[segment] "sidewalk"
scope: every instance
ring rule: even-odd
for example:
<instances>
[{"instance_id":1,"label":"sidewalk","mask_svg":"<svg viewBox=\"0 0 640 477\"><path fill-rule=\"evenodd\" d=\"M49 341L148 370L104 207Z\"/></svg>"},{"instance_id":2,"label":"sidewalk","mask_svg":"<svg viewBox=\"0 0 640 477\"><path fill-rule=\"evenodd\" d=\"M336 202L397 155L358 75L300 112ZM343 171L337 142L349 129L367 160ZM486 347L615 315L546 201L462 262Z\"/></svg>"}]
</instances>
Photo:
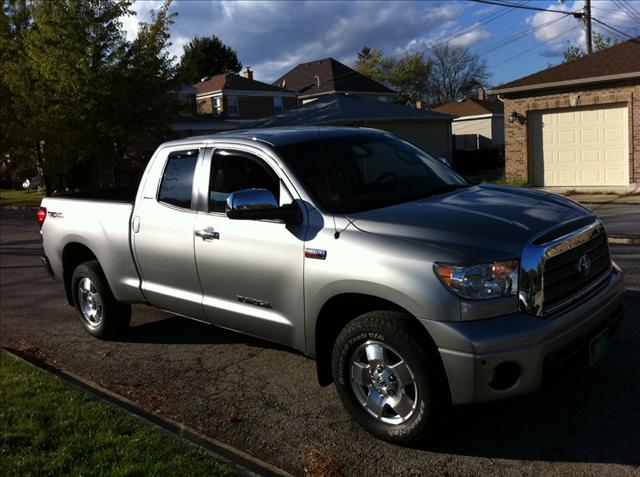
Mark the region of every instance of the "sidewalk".
<instances>
[{"instance_id":1,"label":"sidewalk","mask_svg":"<svg viewBox=\"0 0 640 477\"><path fill-rule=\"evenodd\" d=\"M570 195L562 194L576 201L585 204L617 204L636 205L640 206L640 194L627 195L607 194L574 194Z\"/></svg>"}]
</instances>

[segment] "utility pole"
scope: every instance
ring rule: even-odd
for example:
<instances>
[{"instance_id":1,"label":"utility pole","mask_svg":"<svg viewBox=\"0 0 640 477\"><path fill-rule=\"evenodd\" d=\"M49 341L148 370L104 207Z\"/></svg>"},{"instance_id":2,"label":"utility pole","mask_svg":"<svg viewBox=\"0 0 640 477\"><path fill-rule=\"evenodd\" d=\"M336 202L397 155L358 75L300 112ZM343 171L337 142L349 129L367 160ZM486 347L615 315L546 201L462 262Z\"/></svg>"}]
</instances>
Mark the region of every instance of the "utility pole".
<instances>
[{"instance_id":1,"label":"utility pole","mask_svg":"<svg viewBox=\"0 0 640 477\"><path fill-rule=\"evenodd\" d=\"M583 20L585 25L586 37L587 50L587 54L593 54L592 37L592 33L591 10L591 0L585 0L584 11L584 16Z\"/></svg>"}]
</instances>

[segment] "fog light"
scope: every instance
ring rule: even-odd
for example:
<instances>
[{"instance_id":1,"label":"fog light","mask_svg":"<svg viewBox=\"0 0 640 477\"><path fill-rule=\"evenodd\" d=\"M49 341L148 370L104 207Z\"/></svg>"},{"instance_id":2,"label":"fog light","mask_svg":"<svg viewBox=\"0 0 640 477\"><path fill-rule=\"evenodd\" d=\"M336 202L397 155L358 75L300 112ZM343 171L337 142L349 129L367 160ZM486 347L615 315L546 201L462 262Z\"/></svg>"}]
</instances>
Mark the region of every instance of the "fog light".
<instances>
[{"instance_id":1,"label":"fog light","mask_svg":"<svg viewBox=\"0 0 640 477\"><path fill-rule=\"evenodd\" d=\"M494 368L491 373L489 383L490 387L496 390L501 391L506 390L514 386L517 382L521 374L520 366L514 362L503 362Z\"/></svg>"}]
</instances>

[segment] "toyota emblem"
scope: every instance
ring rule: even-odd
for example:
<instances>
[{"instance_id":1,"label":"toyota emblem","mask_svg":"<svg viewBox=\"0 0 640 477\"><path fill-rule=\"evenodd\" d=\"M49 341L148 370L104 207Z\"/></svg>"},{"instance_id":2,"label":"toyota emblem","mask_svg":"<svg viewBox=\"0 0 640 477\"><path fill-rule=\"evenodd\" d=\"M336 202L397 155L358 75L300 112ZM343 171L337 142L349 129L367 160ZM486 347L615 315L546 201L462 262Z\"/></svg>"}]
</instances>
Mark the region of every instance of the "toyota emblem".
<instances>
[{"instance_id":1,"label":"toyota emblem","mask_svg":"<svg viewBox=\"0 0 640 477\"><path fill-rule=\"evenodd\" d=\"M577 267L578 271L581 275L586 275L590 272L591 266L591 260L588 256L587 254L583 254L580 258L577 263Z\"/></svg>"}]
</instances>

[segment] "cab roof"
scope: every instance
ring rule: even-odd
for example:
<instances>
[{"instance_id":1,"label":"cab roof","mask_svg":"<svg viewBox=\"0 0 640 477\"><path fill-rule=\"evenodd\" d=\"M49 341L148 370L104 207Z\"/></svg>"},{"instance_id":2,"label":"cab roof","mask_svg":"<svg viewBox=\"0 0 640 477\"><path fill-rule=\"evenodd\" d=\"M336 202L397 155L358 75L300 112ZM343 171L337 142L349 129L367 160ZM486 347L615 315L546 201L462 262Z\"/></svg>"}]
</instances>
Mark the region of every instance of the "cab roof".
<instances>
[{"instance_id":1,"label":"cab roof","mask_svg":"<svg viewBox=\"0 0 640 477\"><path fill-rule=\"evenodd\" d=\"M163 146L174 146L184 144L190 144L196 142L204 142L226 140L259 141L275 147L290 144L326 138L332 138L358 135L385 134L383 131L367 128L341 127L327 126L301 126L297 127L285 127L239 130L207 135L189 137L164 143Z\"/></svg>"}]
</instances>

